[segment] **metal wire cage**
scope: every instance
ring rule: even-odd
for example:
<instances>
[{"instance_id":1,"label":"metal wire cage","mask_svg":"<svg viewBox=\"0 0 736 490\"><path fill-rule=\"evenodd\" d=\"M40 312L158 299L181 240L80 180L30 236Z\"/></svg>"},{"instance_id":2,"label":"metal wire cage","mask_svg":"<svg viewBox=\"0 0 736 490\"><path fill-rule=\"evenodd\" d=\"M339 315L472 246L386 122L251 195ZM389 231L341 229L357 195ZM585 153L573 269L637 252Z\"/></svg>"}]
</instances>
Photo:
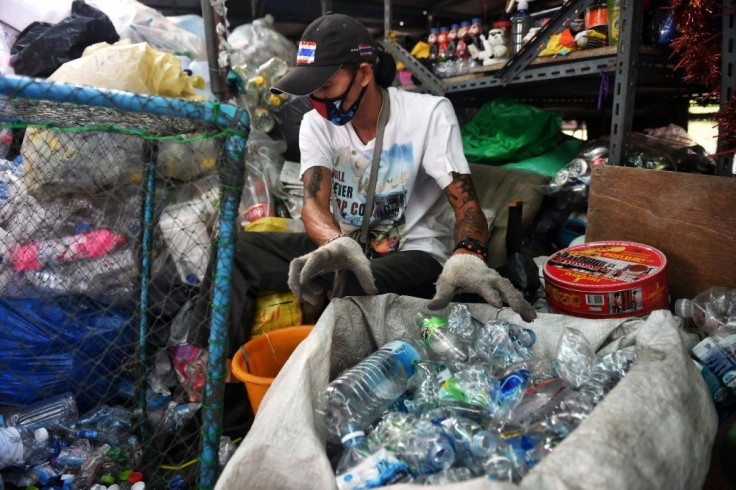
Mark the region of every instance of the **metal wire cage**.
<instances>
[{"instance_id":1,"label":"metal wire cage","mask_svg":"<svg viewBox=\"0 0 736 490\"><path fill-rule=\"evenodd\" d=\"M0 149L0 196L0 349L0 409L5 426L46 427L50 439L36 442L39 456L8 463L0 473L8 484L46 486L60 483L61 474L73 475L78 488L130 478L143 478L148 488L213 487L217 476L225 376L225 333L238 206L242 190L249 121L245 110L216 102L196 102L10 76L0 78L0 129L16 143ZM192 365L177 339L186 326L181 308L195 296L211 256L215 258L208 356L197 359L207 376L203 393L191 385L202 382L183 365Z\"/></svg>"}]
</instances>

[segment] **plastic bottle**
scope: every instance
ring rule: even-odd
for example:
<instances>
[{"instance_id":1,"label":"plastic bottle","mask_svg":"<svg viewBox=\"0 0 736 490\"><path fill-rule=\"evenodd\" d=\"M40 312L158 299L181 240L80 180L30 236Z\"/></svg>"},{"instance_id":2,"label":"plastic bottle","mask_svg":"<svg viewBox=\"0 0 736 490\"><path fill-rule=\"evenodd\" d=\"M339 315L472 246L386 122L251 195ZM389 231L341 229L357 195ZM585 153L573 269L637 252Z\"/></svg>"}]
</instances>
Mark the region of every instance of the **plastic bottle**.
<instances>
[{"instance_id":1,"label":"plastic bottle","mask_svg":"<svg viewBox=\"0 0 736 490\"><path fill-rule=\"evenodd\" d=\"M165 429L169 431L178 431L182 429L186 423L194 417L201 406L201 403L188 403L186 404L170 406L165 412L163 422Z\"/></svg>"},{"instance_id":2,"label":"plastic bottle","mask_svg":"<svg viewBox=\"0 0 736 490\"><path fill-rule=\"evenodd\" d=\"M617 46L619 37L621 12L621 0L607 0L608 20L608 40L610 46Z\"/></svg>"},{"instance_id":3,"label":"plastic bottle","mask_svg":"<svg viewBox=\"0 0 736 490\"><path fill-rule=\"evenodd\" d=\"M490 457L484 464L484 469L488 479L494 481L505 481L510 482L514 481L515 475L513 462L506 455L497 454Z\"/></svg>"},{"instance_id":4,"label":"plastic bottle","mask_svg":"<svg viewBox=\"0 0 736 490\"><path fill-rule=\"evenodd\" d=\"M439 29L434 27L430 29L430 33L429 33L427 42L429 46L428 60L431 66L438 62L438 49L439 51L438 41Z\"/></svg>"},{"instance_id":5,"label":"plastic bottle","mask_svg":"<svg viewBox=\"0 0 736 490\"><path fill-rule=\"evenodd\" d=\"M317 395L316 406L317 420L333 442L338 442L346 435L356 430L365 431L380 415L384 410L390 406L406 391L408 382L414 373L413 362L426 359L427 353L424 344L417 340L402 340L398 339L389 342L335 379Z\"/></svg>"},{"instance_id":6,"label":"plastic bottle","mask_svg":"<svg viewBox=\"0 0 736 490\"><path fill-rule=\"evenodd\" d=\"M253 111L252 124L253 128L264 133L269 133L275 126L275 120L272 113L265 107L256 107Z\"/></svg>"},{"instance_id":7,"label":"plastic bottle","mask_svg":"<svg viewBox=\"0 0 736 490\"><path fill-rule=\"evenodd\" d=\"M514 55L519 52L524 44L524 38L529 31L532 25L532 19L529 13L527 0L518 0L517 7L517 12L511 19L511 42L512 54Z\"/></svg>"},{"instance_id":8,"label":"plastic bottle","mask_svg":"<svg viewBox=\"0 0 736 490\"><path fill-rule=\"evenodd\" d=\"M125 235L117 234L109 230L103 229L92 231L88 233L66 236L56 240L44 240L21 245L11 251L11 258L15 271L21 271L37 270L47 265L100 257L109 253L127 242Z\"/></svg>"},{"instance_id":9,"label":"plastic bottle","mask_svg":"<svg viewBox=\"0 0 736 490\"><path fill-rule=\"evenodd\" d=\"M393 452L388 451L383 447L374 452L370 450L363 431L356 431L343 438L343 445L344 449L336 468L336 482L338 489L342 490L362 488L371 488L386 485L400 481L408 475L408 467L406 463L397 459Z\"/></svg>"},{"instance_id":10,"label":"plastic bottle","mask_svg":"<svg viewBox=\"0 0 736 490\"><path fill-rule=\"evenodd\" d=\"M448 50L449 36L449 29L446 25L440 28L437 40L438 44L438 62L443 63L447 61Z\"/></svg>"},{"instance_id":11,"label":"plastic bottle","mask_svg":"<svg viewBox=\"0 0 736 490\"><path fill-rule=\"evenodd\" d=\"M246 223L253 222L266 217L275 216L275 209L271 202L267 184L261 174L252 168L246 169L246 180L243 189L240 210L241 217Z\"/></svg>"},{"instance_id":12,"label":"plastic bottle","mask_svg":"<svg viewBox=\"0 0 736 490\"><path fill-rule=\"evenodd\" d=\"M444 361L453 362L465 362L468 358L468 351L467 347L458 336L451 332L448 328L447 320L441 316L432 314L427 311L419 311L415 316L415 322L420 329L420 332L430 351Z\"/></svg>"},{"instance_id":13,"label":"plastic bottle","mask_svg":"<svg viewBox=\"0 0 736 490\"><path fill-rule=\"evenodd\" d=\"M62 422L72 422L79 418L79 413L74 396L70 391L66 393L42 400L33 404L23 407L18 407L4 413L3 417L5 426L23 426L29 429L46 428L55 426Z\"/></svg>"},{"instance_id":14,"label":"plastic bottle","mask_svg":"<svg viewBox=\"0 0 736 490\"><path fill-rule=\"evenodd\" d=\"M674 311L677 316L691 320L700 330L716 336L723 336L736 333L736 289L714 286L700 293L691 299L679 299L675 301Z\"/></svg>"},{"instance_id":15,"label":"plastic bottle","mask_svg":"<svg viewBox=\"0 0 736 490\"><path fill-rule=\"evenodd\" d=\"M438 426L428 420L420 420L406 438L398 443L397 453L400 459L407 462L413 473L420 474L430 474L447 469L454 464L456 455L451 441Z\"/></svg>"},{"instance_id":16,"label":"plastic bottle","mask_svg":"<svg viewBox=\"0 0 736 490\"><path fill-rule=\"evenodd\" d=\"M270 84L276 81L285 75L288 70L288 63L283 58L277 57L272 57L257 68L256 73L261 76Z\"/></svg>"},{"instance_id":17,"label":"plastic bottle","mask_svg":"<svg viewBox=\"0 0 736 490\"><path fill-rule=\"evenodd\" d=\"M273 112L278 112L282 110L289 99L290 95L285 93L279 94L273 94L269 92L263 94L263 99L262 103L264 107Z\"/></svg>"},{"instance_id":18,"label":"plastic bottle","mask_svg":"<svg viewBox=\"0 0 736 490\"><path fill-rule=\"evenodd\" d=\"M450 30L448 31L447 54L447 61L453 61L456 59L457 39L459 24L453 23L455 24L451 24Z\"/></svg>"},{"instance_id":19,"label":"plastic bottle","mask_svg":"<svg viewBox=\"0 0 736 490\"><path fill-rule=\"evenodd\" d=\"M0 469L15 466L26 464L36 465L48 461L51 455L51 451L48 442L49 434L45 428L31 429L21 426L16 427L8 427L0 428Z\"/></svg>"},{"instance_id":20,"label":"plastic bottle","mask_svg":"<svg viewBox=\"0 0 736 490\"><path fill-rule=\"evenodd\" d=\"M467 44L473 44L478 51L483 51L484 47L480 36L482 33L482 18L472 18L468 34L468 39Z\"/></svg>"}]
</instances>

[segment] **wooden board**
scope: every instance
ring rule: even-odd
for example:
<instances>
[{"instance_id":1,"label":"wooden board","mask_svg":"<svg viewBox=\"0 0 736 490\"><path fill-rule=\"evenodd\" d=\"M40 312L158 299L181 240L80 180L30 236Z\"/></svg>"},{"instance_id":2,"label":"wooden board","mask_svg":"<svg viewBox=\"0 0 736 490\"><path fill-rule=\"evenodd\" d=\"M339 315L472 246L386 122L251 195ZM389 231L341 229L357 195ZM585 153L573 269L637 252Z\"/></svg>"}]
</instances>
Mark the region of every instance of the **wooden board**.
<instances>
[{"instance_id":1,"label":"wooden board","mask_svg":"<svg viewBox=\"0 0 736 490\"><path fill-rule=\"evenodd\" d=\"M660 250L667 256L669 285L671 302L679 298L690 298L711 286L719 285L736 288L736 178L607 166L594 166L590 190L586 241L615 240L633 241L650 245Z\"/></svg>"}]
</instances>

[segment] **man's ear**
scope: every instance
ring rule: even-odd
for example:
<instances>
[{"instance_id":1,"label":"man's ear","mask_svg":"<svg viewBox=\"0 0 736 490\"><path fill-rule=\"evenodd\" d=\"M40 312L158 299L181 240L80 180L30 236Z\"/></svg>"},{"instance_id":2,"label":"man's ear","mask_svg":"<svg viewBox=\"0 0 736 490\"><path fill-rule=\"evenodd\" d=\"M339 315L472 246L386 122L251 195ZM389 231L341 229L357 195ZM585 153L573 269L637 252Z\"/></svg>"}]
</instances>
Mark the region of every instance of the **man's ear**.
<instances>
[{"instance_id":1,"label":"man's ear","mask_svg":"<svg viewBox=\"0 0 736 490\"><path fill-rule=\"evenodd\" d=\"M362 88L366 86L374 79L374 70L372 65L368 62L364 62L359 65L358 69L361 73L361 80L360 84Z\"/></svg>"}]
</instances>

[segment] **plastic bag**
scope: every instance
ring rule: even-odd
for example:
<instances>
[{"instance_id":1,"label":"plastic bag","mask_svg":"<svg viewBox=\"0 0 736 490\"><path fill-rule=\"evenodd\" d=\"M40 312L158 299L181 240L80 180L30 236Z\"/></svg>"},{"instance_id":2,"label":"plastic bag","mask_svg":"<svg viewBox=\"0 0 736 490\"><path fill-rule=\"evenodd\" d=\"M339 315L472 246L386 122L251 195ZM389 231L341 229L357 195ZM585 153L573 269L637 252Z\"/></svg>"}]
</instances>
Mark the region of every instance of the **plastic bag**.
<instances>
[{"instance_id":1,"label":"plastic bag","mask_svg":"<svg viewBox=\"0 0 736 490\"><path fill-rule=\"evenodd\" d=\"M256 67L273 57L279 57L287 61L292 66L296 57L296 46L284 36L273 29L274 18L267 14L264 18L255 19L251 24L245 24L237 27L229 34L228 39L230 50L231 66L246 65Z\"/></svg>"},{"instance_id":2,"label":"plastic bag","mask_svg":"<svg viewBox=\"0 0 736 490\"><path fill-rule=\"evenodd\" d=\"M501 98L487 103L482 106L471 121L461 129L464 152L469 161L478 163L499 164L521 160L545 153L558 145L562 137L561 125L562 119L559 114Z\"/></svg>"},{"instance_id":3,"label":"plastic bag","mask_svg":"<svg viewBox=\"0 0 736 490\"><path fill-rule=\"evenodd\" d=\"M52 299L10 299L0 297L0 313L4 328L0 329L0 349L4 353L0 362L0 398L5 405L23 405L69 391L74 393L81 412L115 398L116 388L122 381L122 370L117 369L131 352L126 350L134 345L134 324L130 311L117 310L82 296L64 296ZM110 342L115 342L120 348L109 350ZM100 357L100 352L105 352L104 359Z\"/></svg>"},{"instance_id":4,"label":"plastic bag","mask_svg":"<svg viewBox=\"0 0 736 490\"><path fill-rule=\"evenodd\" d=\"M108 15L120 35L120 39L130 39L133 43L146 42L153 47L163 51L185 53L192 59L201 60L206 60L206 49L205 42L196 35L180 27L174 22L166 17L160 12L135 0L91 0L91 2Z\"/></svg>"},{"instance_id":5,"label":"plastic bag","mask_svg":"<svg viewBox=\"0 0 736 490\"><path fill-rule=\"evenodd\" d=\"M34 22L21 32L11 50L13 68L17 74L35 77L48 77L63 63L80 57L85 48L99 42L114 43L120 39L110 19L101 11L84 3L84 0L75 0L72 4L71 15L55 25L44 23Z\"/></svg>"}]
</instances>

